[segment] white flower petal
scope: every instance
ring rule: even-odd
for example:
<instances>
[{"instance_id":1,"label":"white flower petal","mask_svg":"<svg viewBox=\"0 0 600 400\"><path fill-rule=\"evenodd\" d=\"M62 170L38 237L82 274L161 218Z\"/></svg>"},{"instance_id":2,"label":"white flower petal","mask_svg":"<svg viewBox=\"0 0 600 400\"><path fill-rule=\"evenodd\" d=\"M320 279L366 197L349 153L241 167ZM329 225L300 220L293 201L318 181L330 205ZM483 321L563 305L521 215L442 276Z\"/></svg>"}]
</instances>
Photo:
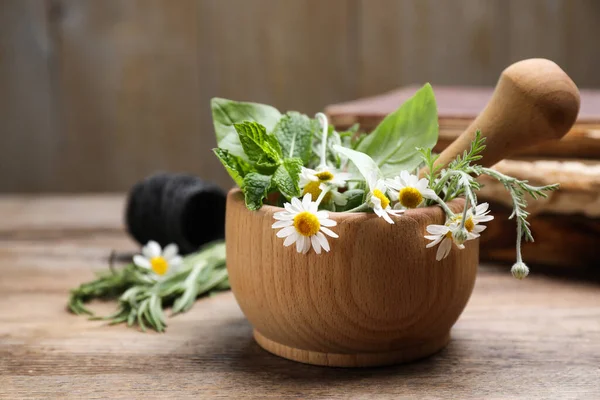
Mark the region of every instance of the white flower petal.
<instances>
[{"instance_id":1,"label":"white flower petal","mask_svg":"<svg viewBox=\"0 0 600 400\"><path fill-rule=\"evenodd\" d=\"M333 238L337 238L339 237L336 233L329 229L323 226L321 226L320 230L327 235Z\"/></svg>"},{"instance_id":2,"label":"white flower petal","mask_svg":"<svg viewBox=\"0 0 600 400\"><path fill-rule=\"evenodd\" d=\"M279 220L285 221L286 220L291 220L293 219L295 215L292 213L284 211L280 211L282 212L276 212L273 216L274 219Z\"/></svg>"},{"instance_id":3,"label":"white flower petal","mask_svg":"<svg viewBox=\"0 0 600 400\"><path fill-rule=\"evenodd\" d=\"M337 222L333 220L329 219L319 219L319 222L321 226L330 227L336 226L337 224Z\"/></svg>"},{"instance_id":4,"label":"white flower petal","mask_svg":"<svg viewBox=\"0 0 600 400\"><path fill-rule=\"evenodd\" d=\"M480 233L484 231L487 227L488 226L482 225L475 225L473 229L473 232L476 233Z\"/></svg>"},{"instance_id":5,"label":"white flower petal","mask_svg":"<svg viewBox=\"0 0 600 400\"><path fill-rule=\"evenodd\" d=\"M304 210L310 210L311 206L312 196L310 193L306 193L308 194L305 194L302 200L302 205Z\"/></svg>"},{"instance_id":6,"label":"white flower petal","mask_svg":"<svg viewBox=\"0 0 600 400\"><path fill-rule=\"evenodd\" d=\"M151 268L151 264L149 260L145 257L141 255L135 255L133 258L133 263L139 267L149 269Z\"/></svg>"},{"instance_id":7,"label":"white flower petal","mask_svg":"<svg viewBox=\"0 0 600 400\"><path fill-rule=\"evenodd\" d=\"M175 243L171 243L165 247L162 253L162 256L167 260L171 259L172 258L177 255L179 250L177 245Z\"/></svg>"},{"instance_id":8,"label":"white flower petal","mask_svg":"<svg viewBox=\"0 0 600 400\"><path fill-rule=\"evenodd\" d=\"M285 220L283 221L279 221L275 222L272 226L273 229L281 228L291 226L293 225L293 220Z\"/></svg>"},{"instance_id":9,"label":"white flower petal","mask_svg":"<svg viewBox=\"0 0 600 400\"><path fill-rule=\"evenodd\" d=\"M291 200L291 204L296 210L300 211L304 211L304 209L301 201L297 198L292 198ZM311 196L310 193L308 193L304 196Z\"/></svg>"},{"instance_id":10,"label":"white flower petal","mask_svg":"<svg viewBox=\"0 0 600 400\"><path fill-rule=\"evenodd\" d=\"M445 238L441 243L438 249L436 256L436 260L440 261L442 259L446 258L448 255L451 249L452 244L452 240L448 238Z\"/></svg>"},{"instance_id":11,"label":"white flower petal","mask_svg":"<svg viewBox=\"0 0 600 400\"><path fill-rule=\"evenodd\" d=\"M489 206L489 205L486 201L485 203L481 203L476 206L476 214L481 215L479 214L483 214L488 210Z\"/></svg>"},{"instance_id":12,"label":"white flower petal","mask_svg":"<svg viewBox=\"0 0 600 400\"><path fill-rule=\"evenodd\" d=\"M311 240L307 237L305 237L304 246L303 250L302 251L303 254L307 254L311 247Z\"/></svg>"},{"instance_id":13,"label":"white flower petal","mask_svg":"<svg viewBox=\"0 0 600 400\"><path fill-rule=\"evenodd\" d=\"M306 241L306 237L301 235L298 235L296 242L296 250L299 254L300 253L303 251L304 243L305 239Z\"/></svg>"},{"instance_id":14,"label":"white flower petal","mask_svg":"<svg viewBox=\"0 0 600 400\"><path fill-rule=\"evenodd\" d=\"M316 236L323 249L328 252L330 251L330 247L328 242L327 239L323 233L319 232L317 232Z\"/></svg>"},{"instance_id":15,"label":"white flower petal","mask_svg":"<svg viewBox=\"0 0 600 400\"><path fill-rule=\"evenodd\" d=\"M488 222L494 219L494 217L490 215L486 216L474 216L473 218L474 222L479 223L484 222Z\"/></svg>"},{"instance_id":16,"label":"white flower petal","mask_svg":"<svg viewBox=\"0 0 600 400\"><path fill-rule=\"evenodd\" d=\"M317 239L316 235L314 235L310 237L310 238L312 246L316 254L321 254L321 246L318 239Z\"/></svg>"},{"instance_id":17,"label":"white flower petal","mask_svg":"<svg viewBox=\"0 0 600 400\"><path fill-rule=\"evenodd\" d=\"M183 261L182 257L180 256L175 256L167 260L170 267L176 267L180 265Z\"/></svg>"},{"instance_id":18,"label":"white flower petal","mask_svg":"<svg viewBox=\"0 0 600 400\"><path fill-rule=\"evenodd\" d=\"M152 258L160 256L162 250L160 245L155 241L149 241L146 245L142 250L143 255L147 257L148 258Z\"/></svg>"},{"instance_id":19,"label":"white flower petal","mask_svg":"<svg viewBox=\"0 0 600 400\"><path fill-rule=\"evenodd\" d=\"M430 248L435 246L436 245L441 242L441 240L445 237L441 236L425 236L426 239L433 240L433 241L427 244L426 247L426 248Z\"/></svg>"},{"instance_id":20,"label":"white flower petal","mask_svg":"<svg viewBox=\"0 0 600 400\"><path fill-rule=\"evenodd\" d=\"M448 227L444 225L440 225L432 224L433 225L428 225L426 229L428 233L435 235L444 235L449 231L449 227Z\"/></svg>"},{"instance_id":21,"label":"white flower petal","mask_svg":"<svg viewBox=\"0 0 600 400\"><path fill-rule=\"evenodd\" d=\"M283 238L288 236L295 232L296 232L295 227L293 226L289 226L287 227L286 227L277 232L276 236L280 238Z\"/></svg>"},{"instance_id":22,"label":"white flower petal","mask_svg":"<svg viewBox=\"0 0 600 400\"><path fill-rule=\"evenodd\" d=\"M294 232L286 238L284 242L284 246L287 247L295 243L298 238L298 234L295 232Z\"/></svg>"},{"instance_id":23,"label":"white flower petal","mask_svg":"<svg viewBox=\"0 0 600 400\"><path fill-rule=\"evenodd\" d=\"M422 189L421 193L424 198L431 199L435 199L437 196L435 192L431 189L426 188L428 189Z\"/></svg>"},{"instance_id":24,"label":"white flower petal","mask_svg":"<svg viewBox=\"0 0 600 400\"><path fill-rule=\"evenodd\" d=\"M382 214L382 218L387 222L390 224L394 224L394 222L391 218L387 212L385 212Z\"/></svg>"},{"instance_id":25,"label":"white flower petal","mask_svg":"<svg viewBox=\"0 0 600 400\"><path fill-rule=\"evenodd\" d=\"M315 214L318 219L325 219L329 218L329 212L325 211L319 211L315 213Z\"/></svg>"}]
</instances>

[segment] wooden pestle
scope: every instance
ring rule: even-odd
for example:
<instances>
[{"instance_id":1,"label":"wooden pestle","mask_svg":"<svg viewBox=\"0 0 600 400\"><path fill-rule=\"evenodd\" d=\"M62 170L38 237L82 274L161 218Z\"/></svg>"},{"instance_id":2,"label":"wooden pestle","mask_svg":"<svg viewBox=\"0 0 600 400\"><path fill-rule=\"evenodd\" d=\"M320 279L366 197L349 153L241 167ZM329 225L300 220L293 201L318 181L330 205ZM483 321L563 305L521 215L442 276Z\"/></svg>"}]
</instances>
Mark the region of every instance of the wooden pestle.
<instances>
[{"instance_id":1,"label":"wooden pestle","mask_svg":"<svg viewBox=\"0 0 600 400\"><path fill-rule=\"evenodd\" d=\"M482 136L486 137L486 148L478 164L488 167L527 147L549 140L559 140L568 132L575 122L580 107L580 95L577 87L567 74L554 62L544 59L529 59L514 63L502 72L492 97L484 110L456 140L442 152L435 165L446 165L469 148L477 130L481 130Z\"/></svg>"}]
</instances>

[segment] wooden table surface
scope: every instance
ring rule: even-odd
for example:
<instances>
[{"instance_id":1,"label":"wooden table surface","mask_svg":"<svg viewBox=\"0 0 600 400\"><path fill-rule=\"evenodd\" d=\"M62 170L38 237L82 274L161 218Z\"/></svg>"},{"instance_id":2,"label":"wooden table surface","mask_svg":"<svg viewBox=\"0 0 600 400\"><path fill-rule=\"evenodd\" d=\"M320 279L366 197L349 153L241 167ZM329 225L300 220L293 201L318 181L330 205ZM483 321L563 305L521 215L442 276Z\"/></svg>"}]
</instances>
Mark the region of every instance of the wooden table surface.
<instances>
[{"instance_id":1,"label":"wooden table surface","mask_svg":"<svg viewBox=\"0 0 600 400\"><path fill-rule=\"evenodd\" d=\"M547 276L535 272L525 281L515 281L504 267L482 266L471 301L453 330L453 341L440 353L423 361L401 366L352 370L309 366L285 360L264 352L252 341L251 330L230 292L200 300L189 313L170 319L166 334L144 333L121 326L113 327L65 312L68 289L94 277L94 271L105 268L110 249L127 252L136 251L136 245L124 234L121 219L123 200L122 196L34 197L5 196L0 198L0 399L36 398L146 398L311 398L411 398L494 399L523 398L600 399L600 292L598 283ZM107 313L114 308L114 303L94 304L96 310Z\"/></svg>"}]
</instances>

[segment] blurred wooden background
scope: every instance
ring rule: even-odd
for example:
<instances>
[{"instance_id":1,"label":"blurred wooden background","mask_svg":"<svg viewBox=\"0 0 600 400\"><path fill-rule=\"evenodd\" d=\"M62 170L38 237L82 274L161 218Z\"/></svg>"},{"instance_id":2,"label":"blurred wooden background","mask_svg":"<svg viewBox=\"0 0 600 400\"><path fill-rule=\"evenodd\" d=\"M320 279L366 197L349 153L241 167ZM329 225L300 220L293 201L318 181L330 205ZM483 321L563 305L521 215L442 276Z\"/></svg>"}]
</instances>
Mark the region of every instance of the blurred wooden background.
<instances>
[{"instance_id":1,"label":"blurred wooden background","mask_svg":"<svg viewBox=\"0 0 600 400\"><path fill-rule=\"evenodd\" d=\"M553 59L571 75L579 87L600 87L600 0L287 0L0 0L0 133L1 137L0 192L119 191L156 170L189 171L228 187L231 183L209 149L215 146L208 100L214 96L270 103L282 110L294 109L312 114L331 103L379 93L401 85L426 82L460 85L493 85L503 67L517 60L537 56Z\"/></svg>"}]
</instances>

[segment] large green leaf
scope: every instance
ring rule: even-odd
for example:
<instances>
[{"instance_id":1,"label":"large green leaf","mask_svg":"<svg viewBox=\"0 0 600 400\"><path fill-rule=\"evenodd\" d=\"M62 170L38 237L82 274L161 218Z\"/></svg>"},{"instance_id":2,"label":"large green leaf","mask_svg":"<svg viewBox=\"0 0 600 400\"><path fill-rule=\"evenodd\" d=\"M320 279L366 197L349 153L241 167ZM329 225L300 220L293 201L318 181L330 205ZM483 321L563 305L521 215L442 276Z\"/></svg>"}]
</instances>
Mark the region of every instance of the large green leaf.
<instances>
[{"instance_id":1,"label":"large green leaf","mask_svg":"<svg viewBox=\"0 0 600 400\"><path fill-rule=\"evenodd\" d=\"M282 150L285 157L299 157L304 163L308 163L311 155L312 138L315 125L309 117L303 114L296 112L288 112L281 118L273 130L273 134L277 139L281 145Z\"/></svg>"},{"instance_id":2,"label":"large green leaf","mask_svg":"<svg viewBox=\"0 0 600 400\"><path fill-rule=\"evenodd\" d=\"M413 170L420 164L422 160L417 148L432 148L438 141L438 123L437 110L435 98L431 85L426 84L411 98L401 105L399 109L387 116L370 135L364 138L355 149L367 154L378 164L385 177L392 177L397 175L403 170Z\"/></svg>"},{"instance_id":3,"label":"large green leaf","mask_svg":"<svg viewBox=\"0 0 600 400\"><path fill-rule=\"evenodd\" d=\"M281 113L272 106L257 103L245 102L238 102L221 98L213 98L211 101L212 114L218 147L227 150L232 154L239 157L247 161L248 157L244 153L243 149L239 141L238 135L233 124L251 121L257 122L264 126L268 132L272 131L275 126L281 117Z\"/></svg>"}]
</instances>

